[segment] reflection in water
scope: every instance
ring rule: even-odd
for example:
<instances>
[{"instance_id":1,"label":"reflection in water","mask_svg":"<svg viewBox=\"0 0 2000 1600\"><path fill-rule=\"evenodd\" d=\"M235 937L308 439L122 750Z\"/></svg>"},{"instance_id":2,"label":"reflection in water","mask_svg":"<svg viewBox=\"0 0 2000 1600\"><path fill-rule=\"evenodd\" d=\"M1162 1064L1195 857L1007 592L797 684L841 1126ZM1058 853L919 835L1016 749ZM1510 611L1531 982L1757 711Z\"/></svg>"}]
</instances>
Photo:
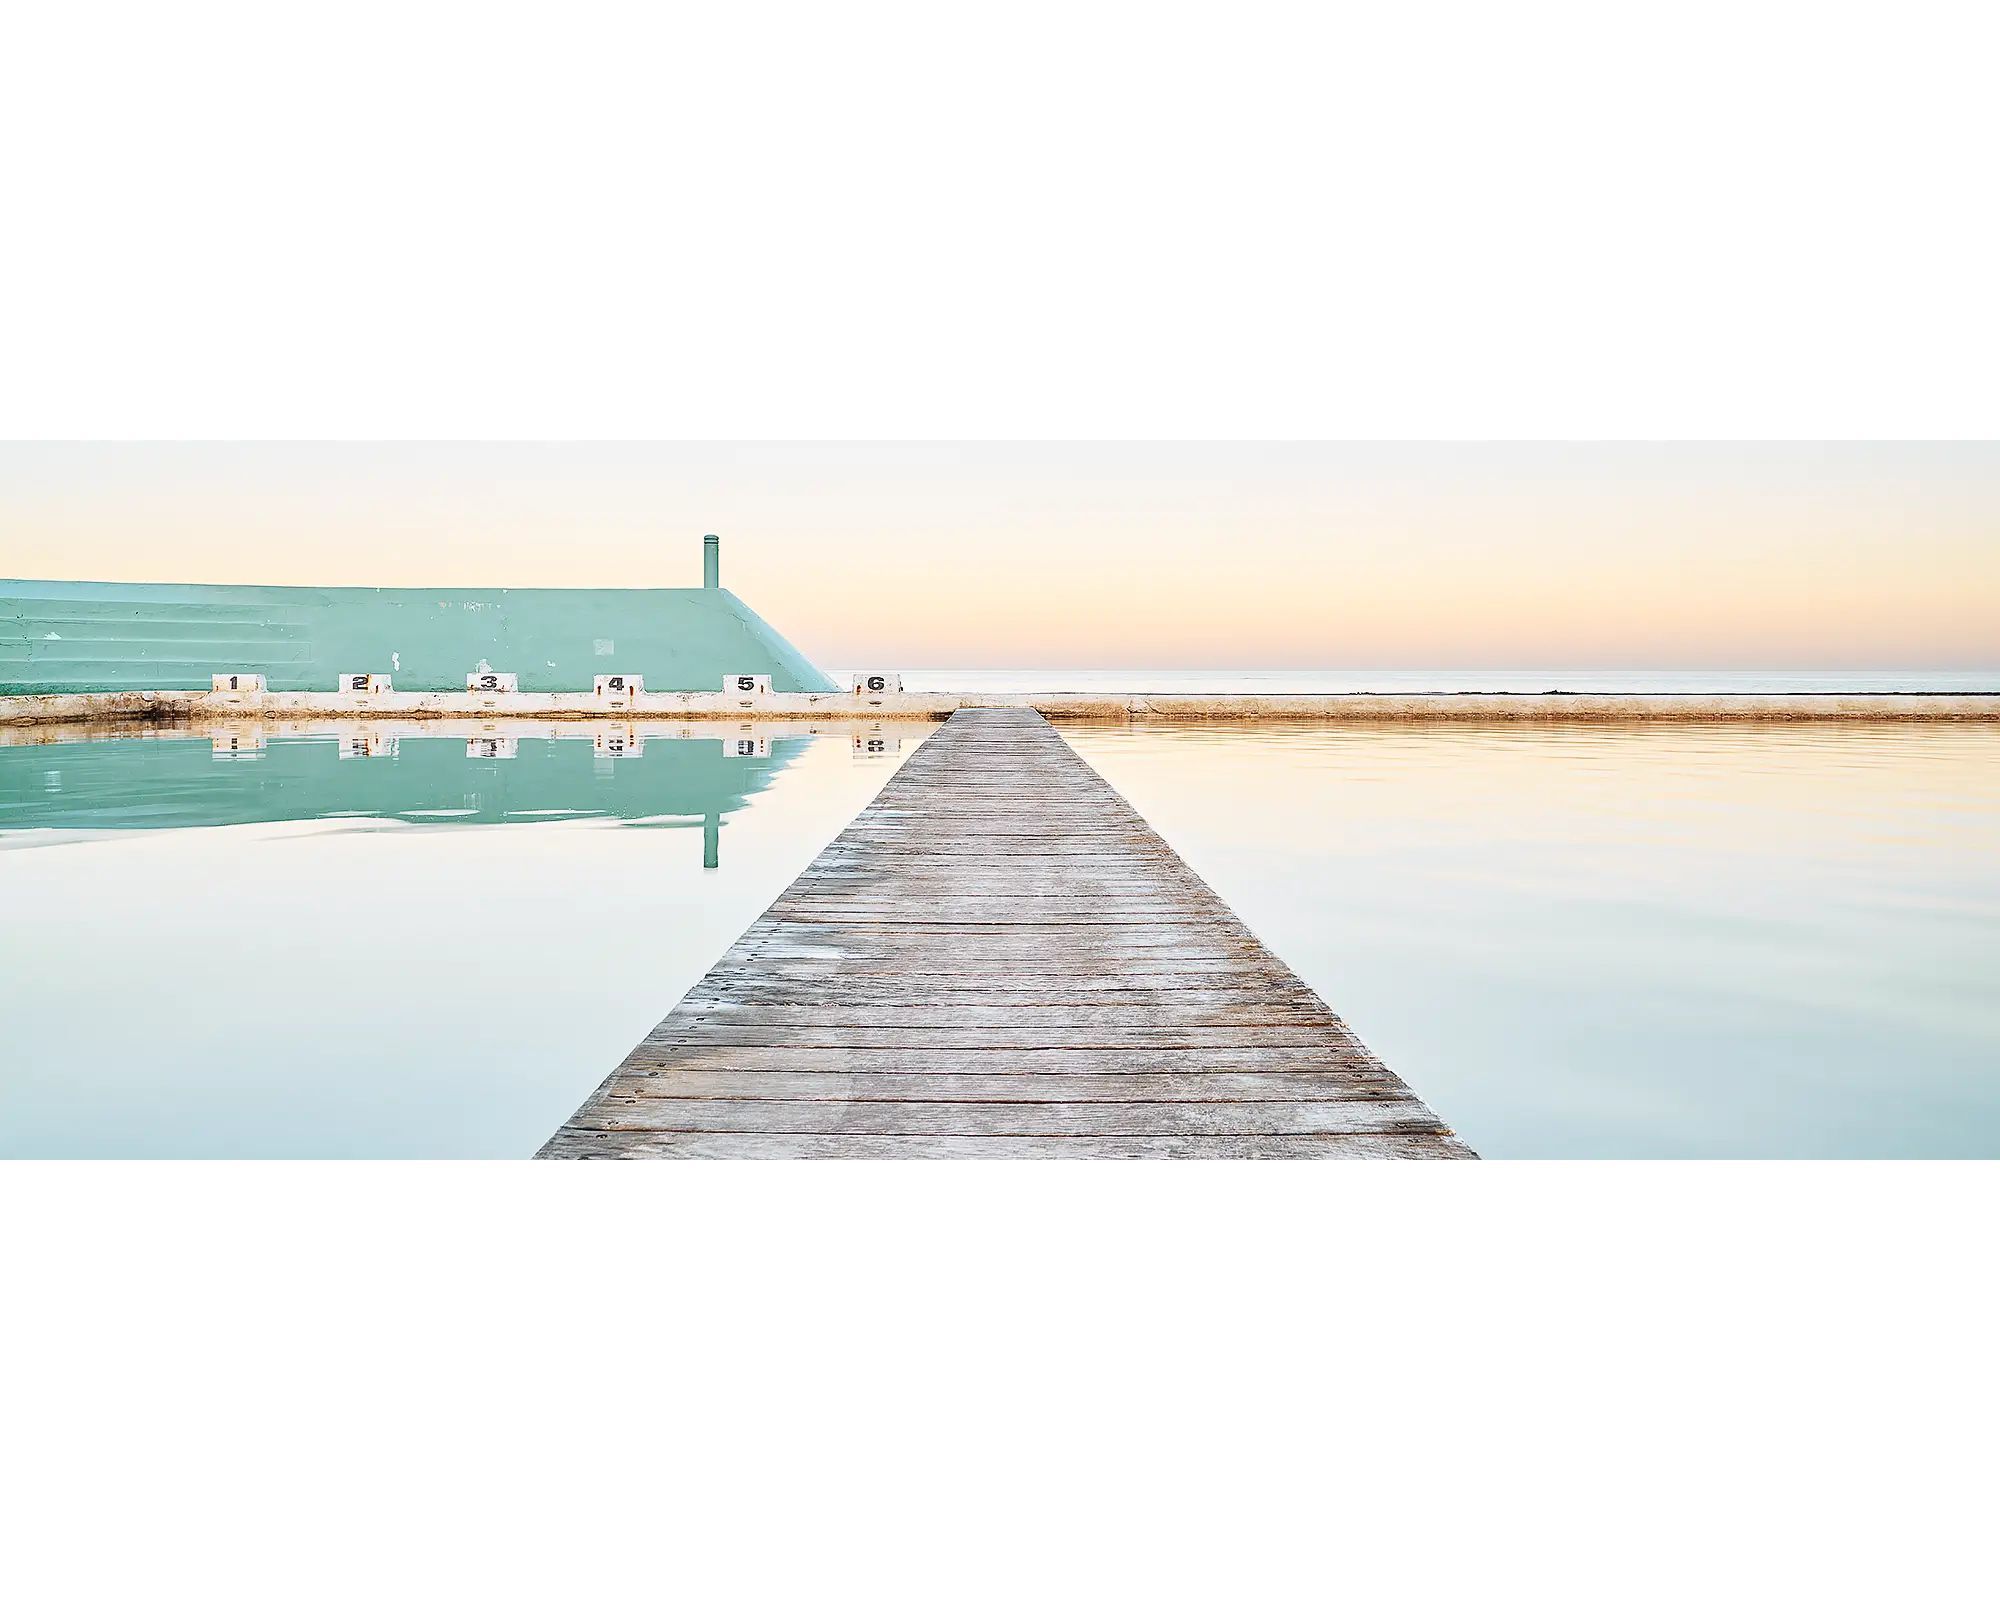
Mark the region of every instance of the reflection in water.
<instances>
[{"instance_id":1,"label":"reflection in water","mask_svg":"<svg viewBox=\"0 0 2000 1600\"><path fill-rule=\"evenodd\" d=\"M814 736L806 728L704 728L699 725L583 722L535 726L435 723L401 724L292 724L270 733L256 723L164 734L0 745L0 830L215 827L333 816L398 818L415 823L543 823L558 817L611 817L655 826L703 828L707 867L718 865L720 821L766 787Z\"/></svg>"},{"instance_id":2,"label":"reflection in water","mask_svg":"<svg viewBox=\"0 0 2000 1600\"><path fill-rule=\"evenodd\" d=\"M1326 727L1265 725L1065 729L1076 746L1409 1084L1487 1156L2000 1156L2000 728L1989 726Z\"/></svg>"},{"instance_id":3,"label":"reflection in water","mask_svg":"<svg viewBox=\"0 0 2000 1600\"><path fill-rule=\"evenodd\" d=\"M430 723L277 724L109 739L13 732L0 756L0 1156L528 1156L875 792L931 727L883 725L859 748L847 728L817 735L799 725Z\"/></svg>"}]
</instances>

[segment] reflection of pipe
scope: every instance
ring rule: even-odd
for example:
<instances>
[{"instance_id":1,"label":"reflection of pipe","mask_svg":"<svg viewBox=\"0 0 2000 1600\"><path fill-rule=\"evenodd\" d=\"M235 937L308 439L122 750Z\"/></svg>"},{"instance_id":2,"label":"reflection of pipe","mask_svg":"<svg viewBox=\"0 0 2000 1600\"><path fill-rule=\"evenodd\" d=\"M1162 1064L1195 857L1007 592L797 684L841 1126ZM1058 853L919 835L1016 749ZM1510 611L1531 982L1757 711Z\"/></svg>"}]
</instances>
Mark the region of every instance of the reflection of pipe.
<instances>
[{"instance_id":1,"label":"reflection of pipe","mask_svg":"<svg viewBox=\"0 0 2000 1600\"><path fill-rule=\"evenodd\" d=\"M719 867L719 813L711 811L704 817L704 834L703 865L705 869L715 869Z\"/></svg>"},{"instance_id":2,"label":"reflection of pipe","mask_svg":"<svg viewBox=\"0 0 2000 1600\"><path fill-rule=\"evenodd\" d=\"M716 534L704 535L703 549L704 573L704 589L719 589L719 539Z\"/></svg>"}]
</instances>

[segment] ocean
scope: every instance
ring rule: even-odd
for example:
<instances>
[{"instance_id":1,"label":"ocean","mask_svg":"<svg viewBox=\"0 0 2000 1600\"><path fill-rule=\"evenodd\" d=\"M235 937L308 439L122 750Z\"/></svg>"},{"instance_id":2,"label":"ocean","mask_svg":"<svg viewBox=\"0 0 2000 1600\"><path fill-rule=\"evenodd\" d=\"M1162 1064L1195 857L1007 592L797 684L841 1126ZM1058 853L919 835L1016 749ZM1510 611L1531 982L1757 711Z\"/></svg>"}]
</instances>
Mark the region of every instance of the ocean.
<instances>
[{"instance_id":1,"label":"ocean","mask_svg":"<svg viewBox=\"0 0 2000 1600\"><path fill-rule=\"evenodd\" d=\"M1959 670L1764 670L1504 669L1425 668L1352 670L1210 670L1111 668L1002 669L986 668L927 668L902 670L903 686L911 692L965 692L995 694L1051 694L1064 692L1213 695L1232 694L1295 694L1542 693L1551 692L1653 695L1824 693L2000 693L2000 668ZM849 681L846 670L830 673L837 683Z\"/></svg>"}]
</instances>

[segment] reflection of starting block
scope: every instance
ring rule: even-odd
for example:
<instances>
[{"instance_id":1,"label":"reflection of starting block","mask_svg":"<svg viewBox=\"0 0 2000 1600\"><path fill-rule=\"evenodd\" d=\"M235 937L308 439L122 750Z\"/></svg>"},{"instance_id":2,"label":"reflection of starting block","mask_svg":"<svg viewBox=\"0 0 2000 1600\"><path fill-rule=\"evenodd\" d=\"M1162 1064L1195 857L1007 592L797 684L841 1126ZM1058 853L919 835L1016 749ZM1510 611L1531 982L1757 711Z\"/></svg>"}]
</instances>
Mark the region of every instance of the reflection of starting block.
<instances>
[{"instance_id":1,"label":"reflection of starting block","mask_svg":"<svg viewBox=\"0 0 2000 1600\"><path fill-rule=\"evenodd\" d=\"M770 675L738 674L725 676L721 692L742 696L769 696L772 692Z\"/></svg>"},{"instance_id":2,"label":"reflection of starting block","mask_svg":"<svg viewBox=\"0 0 2000 1600\"><path fill-rule=\"evenodd\" d=\"M764 758L770 755L770 740L766 737L755 737L747 735L726 736L722 741L722 754L729 758Z\"/></svg>"},{"instance_id":3,"label":"reflection of starting block","mask_svg":"<svg viewBox=\"0 0 2000 1600\"><path fill-rule=\"evenodd\" d=\"M635 675L597 675L594 680L596 695L610 708L629 708L633 703L634 697L643 690L643 677Z\"/></svg>"},{"instance_id":4,"label":"reflection of starting block","mask_svg":"<svg viewBox=\"0 0 2000 1600\"><path fill-rule=\"evenodd\" d=\"M266 678L264 674L246 673L222 674L212 674L212 693L236 692L261 693L266 692Z\"/></svg>"},{"instance_id":5,"label":"reflection of starting block","mask_svg":"<svg viewBox=\"0 0 2000 1600\"><path fill-rule=\"evenodd\" d=\"M482 759L511 759L517 756L517 739L511 736L485 735L467 739L466 753L469 758Z\"/></svg>"},{"instance_id":6,"label":"reflection of starting block","mask_svg":"<svg viewBox=\"0 0 2000 1600\"><path fill-rule=\"evenodd\" d=\"M854 735L852 741L853 756L857 759L874 759L896 754L900 749L900 738L886 735L878 728Z\"/></svg>"},{"instance_id":7,"label":"reflection of starting block","mask_svg":"<svg viewBox=\"0 0 2000 1600\"><path fill-rule=\"evenodd\" d=\"M489 693L509 693L518 692L518 673L475 672L467 675L467 689L472 692Z\"/></svg>"},{"instance_id":8,"label":"reflection of starting block","mask_svg":"<svg viewBox=\"0 0 2000 1600\"><path fill-rule=\"evenodd\" d=\"M900 674L875 672L856 674L853 681L855 695L902 694Z\"/></svg>"},{"instance_id":9,"label":"reflection of starting block","mask_svg":"<svg viewBox=\"0 0 2000 1600\"><path fill-rule=\"evenodd\" d=\"M397 753L398 742L396 737L370 734L345 735L337 741L340 759L386 757L394 758Z\"/></svg>"},{"instance_id":10,"label":"reflection of starting block","mask_svg":"<svg viewBox=\"0 0 2000 1600\"><path fill-rule=\"evenodd\" d=\"M211 735L212 757L217 759L252 758L261 756L264 752L265 740L261 731L249 732L216 733Z\"/></svg>"},{"instance_id":11,"label":"reflection of starting block","mask_svg":"<svg viewBox=\"0 0 2000 1600\"><path fill-rule=\"evenodd\" d=\"M629 726L599 729L594 735L594 748L597 755L609 757L637 757L643 754L644 738L634 729Z\"/></svg>"},{"instance_id":12,"label":"reflection of starting block","mask_svg":"<svg viewBox=\"0 0 2000 1600\"><path fill-rule=\"evenodd\" d=\"M391 692L391 675L373 674L341 674L336 692L347 694L379 694Z\"/></svg>"}]
</instances>

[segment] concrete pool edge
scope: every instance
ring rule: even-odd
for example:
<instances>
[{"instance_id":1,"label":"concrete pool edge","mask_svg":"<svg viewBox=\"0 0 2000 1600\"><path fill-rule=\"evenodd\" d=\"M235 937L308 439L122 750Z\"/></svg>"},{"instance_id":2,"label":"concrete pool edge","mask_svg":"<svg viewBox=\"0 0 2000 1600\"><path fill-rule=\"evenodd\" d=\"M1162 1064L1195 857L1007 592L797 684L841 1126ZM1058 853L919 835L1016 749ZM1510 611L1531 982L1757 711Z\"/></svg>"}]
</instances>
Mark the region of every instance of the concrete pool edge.
<instances>
[{"instance_id":1,"label":"concrete pool edge","mask_svg":"<svg viewBox=\"0 0 2000 1600\"><path fill-rule=\"evenodd\" d=\"M1195 721L1397 722L1846 721L2000 722L2000 693L1822 693L1691 695L1664 694L1502 693L1263 695L1070 694L1008 695L913 693L866 696L843 692L767 693L750 697L714 692L645 692L614 702L590 693L394 693L122 691L118 692L0 697L0 726L75 723L299 717L422 720L447 718L628 721L637 718L731 721L943 720L960 708L1032 708L1054 722Z\"/></svg>"}]
</instances>

